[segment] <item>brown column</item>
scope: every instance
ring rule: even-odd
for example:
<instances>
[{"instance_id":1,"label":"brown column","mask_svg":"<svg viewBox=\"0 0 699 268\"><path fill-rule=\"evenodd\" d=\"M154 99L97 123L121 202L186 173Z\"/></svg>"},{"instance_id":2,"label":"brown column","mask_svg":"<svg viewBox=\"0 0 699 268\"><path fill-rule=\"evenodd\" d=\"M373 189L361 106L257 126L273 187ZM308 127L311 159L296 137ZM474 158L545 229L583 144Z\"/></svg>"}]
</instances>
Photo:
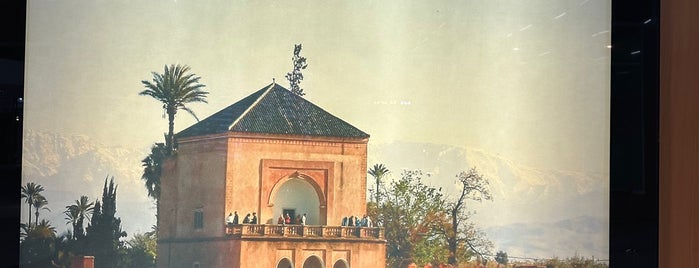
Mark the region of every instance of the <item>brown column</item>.
<instances>
[{"instance_id":1,"label":"brown column","mask_svg":"<svg viewBox=\"0 0 699 268\"><path fill-rule=\"evenodd\" d=\"M699 54L699 1L691 0L674 0L670 1L661 1L660 29L660 133L659 224L659 267L699 267Z\"/></svg>"}]
</instances>

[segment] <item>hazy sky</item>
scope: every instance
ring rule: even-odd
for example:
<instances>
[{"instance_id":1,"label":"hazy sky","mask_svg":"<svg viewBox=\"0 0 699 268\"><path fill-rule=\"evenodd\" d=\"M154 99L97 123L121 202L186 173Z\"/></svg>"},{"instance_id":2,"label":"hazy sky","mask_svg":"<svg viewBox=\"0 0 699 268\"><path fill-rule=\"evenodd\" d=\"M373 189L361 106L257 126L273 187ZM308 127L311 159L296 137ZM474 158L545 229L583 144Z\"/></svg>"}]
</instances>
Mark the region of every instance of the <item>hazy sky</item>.
<instances>
[{"instance_id":1,"label":"hazy sky","mask_svg":"<svg viewBox=\"0 0 699 268\"><path fill-rule=\"evenodd\" d=\"M608 173L609 127L610 0L410 1L264 1L54 1L32 0L28 3L25 107L25 128L88 135L108 144L146 147L161 139L168 126L160 104L151 98L137 95L143 88L140 80L151 80L151 71L162 72L164 64L188 64L210 91L209 104L191 105L201 119L276 80L280 85L289 86L284 76L291 68L291 58L294 44L303 43L302 55L309 59L303 83L307 99L370 134L370 143L400 140L437 143L482 149L536 168ZM183 111L176 119L176 132L196 122Z\"/></svg>"}]
</instances>

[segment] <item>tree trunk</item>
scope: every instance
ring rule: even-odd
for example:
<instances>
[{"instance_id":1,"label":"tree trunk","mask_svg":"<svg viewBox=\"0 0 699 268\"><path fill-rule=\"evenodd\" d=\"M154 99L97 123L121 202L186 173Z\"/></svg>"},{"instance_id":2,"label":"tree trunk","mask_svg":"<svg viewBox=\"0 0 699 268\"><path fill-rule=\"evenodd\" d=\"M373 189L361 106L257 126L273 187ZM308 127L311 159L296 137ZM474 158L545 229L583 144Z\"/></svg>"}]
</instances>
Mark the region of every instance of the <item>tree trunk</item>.
<instances>
[{"instance_id":1,"label":"tree trunk","mask_svg":"<svg viewBox=\"0 0 699 268\"><path fill-rule=\"evenodd\" d=\"M456 257L456 253L457 243L451 239L448 241L449 251L448 264L455 266L457 261Z\"/></svg>"},{"instance_id":2,"label":"tree trunk","mask_svg":"<svg viewBox=\"0 0 699 268\"><path fill-rule=\"evenodd\" d=\"M376 203L378 208L379 203L380 199L379 201L379 187L380 182L379 178L376 178Z\"/></svg>"},{"instance_id":3,"label":"tree trunk","mask_svg":"<svg viewBox=\"0 0 699 268\"><path fill-rule=\"evenodd\" d=\"M27 226L28 228L31 227L31 214L32 216L31 208L32 206L30 202L28 205L28 213L29 211L28 216L28 226Z\"/></svg>"},{"instance_id":4,"label":"tree trunk","mask_svg":"<svg viewBox=\"0 0 699 268\"><path fill-rule=\"evenodd\" d=\"M159 201L159 197L157 197L156 202L156 236L156 238L159 232L160 226L160 217L159 213L160 209Z\"/></svg>"},{"instance_id":5,"label":"tree trunk","mask_svg":"<svg viewBox=\"0 0 699 268\"><path fill-rule=\"evenodd\" d=\"M457 234L458 229L457 220L457 214L458 210L455 208L451 211L452 221L452 233L449 235L453 236L446 239L448 240L449 252L448 263L451 265L456 265L457 261L456 257L457 243Z\"/></svg>"},{"instance_id":6,"label":"tree trunk","mask_svg":"<svg viewBox=\"0 0 699 268\"><path fill-rule=\"evenodd\" d=\"M167 108L168 120L168 132L166 142L166 146L169 151L167 152L171 153L174 152L174 120L176 112L176 108L168 106Z\"/></svg>"}]
</instances>

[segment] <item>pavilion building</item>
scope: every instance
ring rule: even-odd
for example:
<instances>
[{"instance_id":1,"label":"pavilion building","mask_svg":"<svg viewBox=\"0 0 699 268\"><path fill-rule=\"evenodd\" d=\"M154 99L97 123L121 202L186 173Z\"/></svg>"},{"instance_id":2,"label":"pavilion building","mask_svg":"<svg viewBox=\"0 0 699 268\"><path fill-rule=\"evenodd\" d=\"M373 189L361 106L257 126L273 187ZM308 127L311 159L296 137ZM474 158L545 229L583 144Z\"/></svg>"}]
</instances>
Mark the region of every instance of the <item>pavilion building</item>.
<instances>
[{"instance_id":1,"label":"pavilion building","mask_svg":"<svg viewBox=\"0 0 699 268\"><path fill-rule=\"evenodd\" d=\"M385 267L386 242L381 228L341 226L343 217L366 215L367 146L369 135L303 98L276 84L272 83L176 134L177 152L164 164L161 185L157 262L159 267L195 268L202 267L249 267L312 268ZM285 214L306 216L306 225L290 224L277 225L277 219ZM235 211L239 216L239 225L226 225L226 217ZM256 213L257 224L242 224L243 218L248 214Z\"/></svg>"}]
</instances>

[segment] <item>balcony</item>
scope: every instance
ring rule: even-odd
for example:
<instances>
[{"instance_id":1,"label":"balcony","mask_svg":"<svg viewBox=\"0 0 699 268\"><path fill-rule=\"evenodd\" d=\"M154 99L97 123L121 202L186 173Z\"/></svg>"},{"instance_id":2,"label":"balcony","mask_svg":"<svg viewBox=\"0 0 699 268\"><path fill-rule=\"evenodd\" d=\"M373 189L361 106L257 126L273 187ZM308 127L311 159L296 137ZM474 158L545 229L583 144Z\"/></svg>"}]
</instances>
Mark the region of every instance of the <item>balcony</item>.
<instances>
[{"instance_id":1,"label":"balcony","mask_svg":"<svg viewBox=\"0 0 699 268\"><path fill-rule=\"evenodd\" d=\"M283 239L296 239L300 238L307 239L338 240L360 240L385 241L384 233L384 229L379 227L362 227L340 226L306 225L261 225L241 224L239 225L230 225L226 227L226 236L233 238L242 238Z\"/></svg>"}]
</instances>

